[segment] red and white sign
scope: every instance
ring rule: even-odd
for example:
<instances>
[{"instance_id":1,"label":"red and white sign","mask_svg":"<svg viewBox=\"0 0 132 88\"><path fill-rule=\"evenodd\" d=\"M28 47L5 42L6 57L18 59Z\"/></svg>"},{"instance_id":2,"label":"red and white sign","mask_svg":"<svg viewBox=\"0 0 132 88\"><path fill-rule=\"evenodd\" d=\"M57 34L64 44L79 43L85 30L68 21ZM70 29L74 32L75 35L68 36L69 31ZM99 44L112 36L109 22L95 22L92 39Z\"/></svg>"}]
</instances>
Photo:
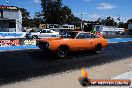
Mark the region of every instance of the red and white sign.
<instances>
[{"instance_id":1,"label":"red and white sign","mask_svg":"<svg viewBox=\"0 0 132 88\"><path fill-rule=\"evenodd\" d=\"M9 10L17 10L18 8L14 6L6 6L0 5L0 9Z\"/></svg>"},{"instance_id":2,"label":"red and white sign","mask_svg":"<svg viewBox=\"0 0 132 88\"><path fill-rule=\"evenodd\" d=\"M16 46L20 45L19 40L17 39L15 40L0 40L0 46Z\"/></svg>"}]
</instances>

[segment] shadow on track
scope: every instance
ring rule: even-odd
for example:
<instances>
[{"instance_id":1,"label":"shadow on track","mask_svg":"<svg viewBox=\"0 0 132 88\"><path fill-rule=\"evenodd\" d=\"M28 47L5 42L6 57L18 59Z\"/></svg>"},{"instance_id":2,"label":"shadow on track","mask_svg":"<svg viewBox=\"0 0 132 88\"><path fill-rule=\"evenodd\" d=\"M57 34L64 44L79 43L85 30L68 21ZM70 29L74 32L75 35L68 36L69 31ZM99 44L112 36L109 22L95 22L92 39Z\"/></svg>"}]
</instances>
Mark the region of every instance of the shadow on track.
<instances>
[{"instance_id":1,"label":"shadow on track","mask_svg":"<svg viewBox=\"0 0 132 88\"><path fill-rule=\"evenodd\" d=\"M69 55L67 59L57 59L51 58L45 54L42 50L27 50L19 51L5 52L1 52L0 55L0 84L6 84L12 82L17 82L23 80L27 80L28 78L40 76L57 73L69 70L75 69L79 69L83 67L88 67L109 63L123 59L126 59L132 56L132 45L131 47L132 42L128 42L130 43L125 43L111 44L106 48L102 50L103 51L99 54L83 53L78 53Z\"/></svg>"}]
</instances>

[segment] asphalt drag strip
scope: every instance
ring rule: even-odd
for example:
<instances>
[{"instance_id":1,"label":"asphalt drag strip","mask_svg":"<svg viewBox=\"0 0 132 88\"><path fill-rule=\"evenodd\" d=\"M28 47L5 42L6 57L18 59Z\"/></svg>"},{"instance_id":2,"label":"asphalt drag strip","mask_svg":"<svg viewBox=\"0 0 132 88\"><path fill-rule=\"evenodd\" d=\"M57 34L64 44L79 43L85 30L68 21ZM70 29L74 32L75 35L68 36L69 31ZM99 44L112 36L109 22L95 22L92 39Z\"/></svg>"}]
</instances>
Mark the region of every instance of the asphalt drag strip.
<instances>
[{"instance_id":1,"label":"asphalt drag strip","mask_svg":"<svg viewBox=\"0 0 132 88\"><path fill-rule=\"evenodd\" d=\"M121 43L109 44L107 48L103 49L101 53L99 54L95 54L84 52L86 53L81 53L71 54L65 59L58 59L52 58L46 55L43 51L38 49L32 50L13 51L7 52L0 52L0 83L1 85L13 82L18 82L23 80L27 80L33 77L44 76L51 74L53 75L53 74L62 72L70 70L74 70L79 69L83 67L88 67L88 68L100 65L114 62L119 60L123 60L132 56L132 42L127 42L129 43Z\"/></svg>"}]
</instances>

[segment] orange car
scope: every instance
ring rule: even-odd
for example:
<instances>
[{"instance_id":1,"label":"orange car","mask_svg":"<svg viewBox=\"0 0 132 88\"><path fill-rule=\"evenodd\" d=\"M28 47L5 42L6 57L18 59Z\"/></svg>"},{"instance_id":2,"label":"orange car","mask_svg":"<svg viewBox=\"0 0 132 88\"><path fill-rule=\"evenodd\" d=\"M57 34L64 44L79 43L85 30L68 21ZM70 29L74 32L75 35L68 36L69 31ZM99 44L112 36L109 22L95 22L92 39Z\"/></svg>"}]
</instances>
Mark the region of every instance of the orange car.
<instances>
[{"instance_id":1,"label":"orange car","mask_svg":"<svg viewBox=\"0 0 132 88\"><path fill-rule=\"evenodd\" d=\"M58 57L62 58L66 57L69 52L74 51L89 50L91 50L95 52L95 53L99 53L101 49L107 46L108 44L108 40L103 38L104 37L101 37L97 35L87 32L77 31L73 31L71 32L67 32L67 38L47 38L39 39L35 40L37 41L37 44L36 45L41 49L45 50L46 52L55 53Z\"/></svg>"}]
</instances>

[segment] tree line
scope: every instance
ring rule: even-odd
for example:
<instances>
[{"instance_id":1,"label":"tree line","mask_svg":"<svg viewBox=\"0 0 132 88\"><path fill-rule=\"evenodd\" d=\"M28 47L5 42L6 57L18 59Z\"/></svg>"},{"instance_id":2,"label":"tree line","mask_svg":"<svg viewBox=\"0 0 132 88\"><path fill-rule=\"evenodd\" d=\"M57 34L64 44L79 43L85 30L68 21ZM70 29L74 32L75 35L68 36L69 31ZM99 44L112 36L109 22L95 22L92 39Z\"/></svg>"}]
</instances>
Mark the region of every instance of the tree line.
<instances>
[{"instance_id":1,"label":"tree line","mask_svg":"<svg viewBox=\"0 0 132 88\"><path fill-rule=\"evenodd\" d=\"M75 16L72 11L68 6L62 4L62 0L41 0L41 4L42 10L40 12L36 12L34 17L32 18L30 18L30 14L27 10L23 8L18 8L20 9L22 13L23 27L39 27L39 24L47 23L50 24L65 24L76 23L80 23L81 21L81 19ZM121 18L119 17L117 20L120 22L118 23L113 19L115 18L113 18L109 16L110 17L106 17L105 19L100 18L93 22L96 22L102 25L110 26L114 26L119 27L127 28L128 23L129 24L132 24L132 17L131 19L127 19L129 20L125 23L120 21ZM81 13L80 14L81 16Z\"/></svg>"},{"instance_id":2,"label":"tree line","mask_svg":"<svg viewBox=\"0 0 132 88\"><path fill-rule=\"evenodd\" d=\"M67 6L62 4L62 0L41 0L41 4L42 10L41 12L36 12L34 18L30 18L30 14L27 10L23 8L19 8L22 13L23 27L38 27L40 23L41 24L45 23L52 24L63 24L77 22L81 22L81 19L77 17L73 14L71 9Z\"/></svg>"}]
</instances>

